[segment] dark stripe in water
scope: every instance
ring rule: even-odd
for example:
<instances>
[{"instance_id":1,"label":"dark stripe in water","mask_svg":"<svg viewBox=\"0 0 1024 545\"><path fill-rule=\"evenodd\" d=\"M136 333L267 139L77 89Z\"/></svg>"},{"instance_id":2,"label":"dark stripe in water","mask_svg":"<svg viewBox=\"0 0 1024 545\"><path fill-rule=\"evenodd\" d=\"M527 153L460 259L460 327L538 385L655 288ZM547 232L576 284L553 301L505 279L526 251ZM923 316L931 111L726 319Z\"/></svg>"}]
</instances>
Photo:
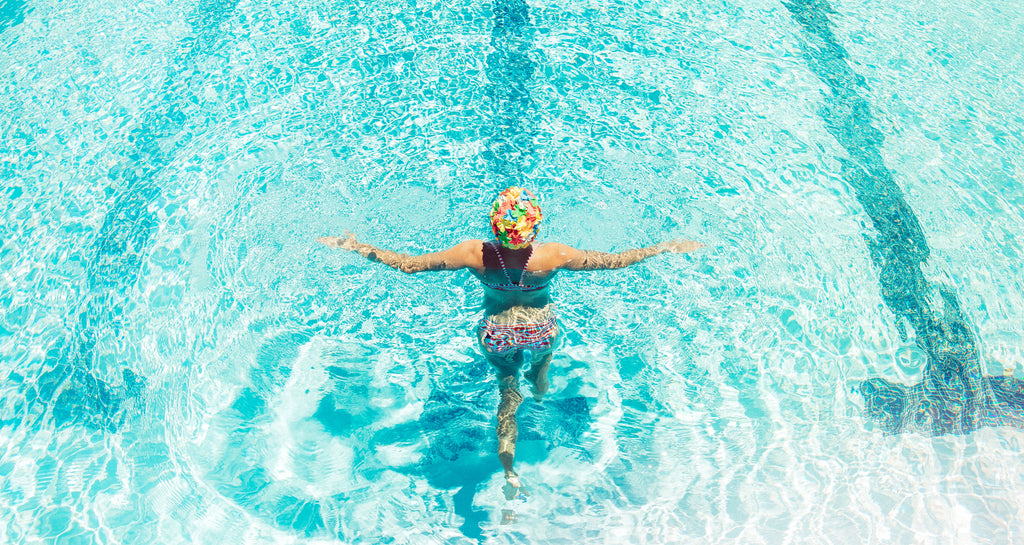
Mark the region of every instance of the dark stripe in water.
<instances>
[{"instance_id":1,"label":"dark stripe in water","mask_svg":"<svg viewBox=\"0 0 1024 545\"><path fill-rule=\"evenodd\" d=\"M158 222L150 207L162 193L155 180L174 157L164 147L181 147L174 139L189 136L183 131L188 120L185 112L192 100L195 86L191 85L190 75L203 76L196 62L215 51L221 34L220 28L235 8L237 0L218 1L207 0L200 3L187 19L196 32L179 42L178 53L170 65L156 106L141 116L141 121L128 136L129 147L124 154L124 162L108 172L115 185L126 188L116 197L113 205L106 215L96 243L96 256L89 266L90 285L94 291L104 287L120 288L134 286L140 271L140 264Z\"/></svg>"},{"instance_id":2,"label":"dark stripe in water","mask_svg":"<svg viewBox=\"0 0 1024 545\"><path fill-rule=\"evenodd\" d=\"M528 87L537 66L530 58L534 33L528 6L524 0L499 0L493 5L494 23L490 42L494 50L486 59L487 75L490 82L489 94L494 112L488 149L484 154L495 177L495 193L511 185L523 185L523 171L533 159L535 130L531 123L534 106Z\"/></svg>"},{"instance_id":3,"label":"dark stripe in water","mask_svg":"<svg viewBox=\"0 0 1024 545\"><path fill-rule=\"evenodd\" d=\"M836 40L830 15L836 13L827 0L791 0L782 2L802 30L806 41L804 55L812 72L826 85L828 92L821 113L827 129L849 154L850 159L841 159L843 180L851 187L874 227L874 236L864 235L873 262L878 269L881 294L887 306L897 317L897 327L905 338L904 321L914 328L917 343L928 355L923 382L910 387L880 379L870 379L860 385L869 416L891 434L911 429L936 435L969 433L981 426L1004 425L1024 427L1024 382L1008 377L983 377L976 338L960 307L953 289L939 286L941 313L933 309L932 289L921 268L930 253L920 224L882 158L881 147L885 136L874 126L870 103L859 93L867 84L848 64L849 54Z\"/></svg>"},{"instance_id":4,"label":"dark stripe in water","mask_svg":"<svg viewBox=\"0 0 1024 545\"><path fill-rule=\"evenodd\" d=\"M196 62L217 49L222 25L234 10L238 0L201 2L187 19L196 33L180 41L177 55L171 63L154 107L142 115L139 125L129 133L122 163L110 170L111 187L120 189L105 217L94 246L94 256L86 268L89 290L74 329L49 350L44 365L44 372L25 394L31 409L37 402L50 407L53 419L58 426L75 423L113 431L123 422L125 405L138 407L146 380L123 366L120 385L110 385L96 375L94 347L100 330L118 330L128 301L127 295L136 284L143 260L159 221L150 207L159 199L162 191L156 180L174 157L165 149L179 145L174 139L188 136L183 130L188 120L184 113L194 88L186 78L194 74L201 75Z\"/></svg>"},{"instance_id":5,"label":"dark stripe in water","mask_svg":"<svg viewBox=\"0 0 1024 545\"><path fill-rule=\"evenodd\" d=\"M24 0L0 0L0 33L8 28L15 26L23 22L24 17L28 10L28 3Z\"/></svg>"}]
</instances>

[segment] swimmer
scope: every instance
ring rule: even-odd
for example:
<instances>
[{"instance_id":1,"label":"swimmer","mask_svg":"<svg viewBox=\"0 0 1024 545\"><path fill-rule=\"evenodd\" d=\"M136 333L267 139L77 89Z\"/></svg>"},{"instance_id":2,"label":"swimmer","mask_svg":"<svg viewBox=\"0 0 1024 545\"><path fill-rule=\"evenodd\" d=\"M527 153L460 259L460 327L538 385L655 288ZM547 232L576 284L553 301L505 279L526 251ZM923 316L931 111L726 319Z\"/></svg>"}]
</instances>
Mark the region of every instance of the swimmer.
<instances>
[{"instance_id":1,"label":"swimmer","mask_svg":"<svg viewBox=\"0 0 1024 545\"><path fill-rule=\"evenodd\" d=\"M316 240L329 247L353 251L367 258L406 273L446 270L468 269L484 284L483 317L476 332L482 351L497 373L500 396L497 418L498 454L508 484L516 490L522 490L522 483L513 468L517 435L516 411L524 399L518 388L520 368L530 366L523 376L531 383L534 400L541 401L549 387L548 370L560 333L550 299L549 286L558 270L590 270L623 268L663 252L686 253L704 247L700 243L678 239L652 246L613 253L580 250L557 242L535 243L543 217L538 198L525 189L510 187L499 194L491 209L490 221L495 240L468 240L442 251L413 256L382 249L360 242L350 232L341 237L321 237Z\"/></svg>"}]
</instances>

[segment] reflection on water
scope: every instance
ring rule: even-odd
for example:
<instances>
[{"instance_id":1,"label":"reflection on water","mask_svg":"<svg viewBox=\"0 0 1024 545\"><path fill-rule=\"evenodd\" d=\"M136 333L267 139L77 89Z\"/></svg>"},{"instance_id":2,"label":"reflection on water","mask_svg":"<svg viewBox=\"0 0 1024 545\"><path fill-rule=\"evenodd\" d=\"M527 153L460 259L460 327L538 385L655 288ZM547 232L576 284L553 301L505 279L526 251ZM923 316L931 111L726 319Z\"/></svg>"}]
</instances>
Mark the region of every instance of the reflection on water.
<instances>
[{"instance_id":1,"label":"reflection on water","mask_svg":"<svg viewBox=\"0 0 1024 545\"><path fill-rule=\"evenodd\" d=\"M841 541L854 534L903 543L925 534L1011 541L1007 508L1020 496L1019 431L1003 426L960 436L887 435L864 428L873 415L887 431L923 428L928 435L999 423L1020 396L1016 379L980 376L982 340L1021 338L1011 322L1020 305L1009 292L1001 309L971 308L925 274L951 224L926 215L894 182L916 166L897 163L883 143L891 116L855 71L854 52L898 50L913 58L917 34L878 31L892 42L842 44L843 18L823 1L783 5L526 3L200 3L72 6L7 0L0 15L0 108L12 125L0 127L0 263L0 500L0 533L10 542L306 543L315 542L539 543ZM552 365L552 397L521 406L518 457L530 497L507 499L495 450L497 386L472 334L481 287L468 273L406 276L315 246L314 237L346 229L402 251L421 252L487 233L481 202L512 182L536 186L547 200L552 238L605 251L682 236L714 241L699 258L661 256L627 270L564 276L553 286L567 335ZM973 262L950 255L951 265L979 272L976 294L987 288L987 274L1017 278L978 250ZM922 383L904 387L885 371L896 358L928 370ZM1019 232L1016 216L980 206L968 212ZM883 376L862 383L868 414L848 395L847 380ZM998 135L1007 163L1022 155L1011 131ZM1000 89L1017 89L1014 72L992 60ZM908 345L883 319L891 311L921 348ZM978 160L971 146L945 141L966 160ZM795 54L794 37L807 41L806 58ZM870 231L869 253L860 244L864 223ZM952 50L956 62L982 59Z\"/></svg>"},{"instance_id":2,"label":"reflection on water","mask_svg":"<svg viewBox=\"0 0 1024 545\"><path fill-rule=\"evenodd\" d=\"M21 23L24 19L25 15L29 8L27 0L3 0L0 4L0 33L9 27L15 26Z\"/></svg>"}]
</instances>

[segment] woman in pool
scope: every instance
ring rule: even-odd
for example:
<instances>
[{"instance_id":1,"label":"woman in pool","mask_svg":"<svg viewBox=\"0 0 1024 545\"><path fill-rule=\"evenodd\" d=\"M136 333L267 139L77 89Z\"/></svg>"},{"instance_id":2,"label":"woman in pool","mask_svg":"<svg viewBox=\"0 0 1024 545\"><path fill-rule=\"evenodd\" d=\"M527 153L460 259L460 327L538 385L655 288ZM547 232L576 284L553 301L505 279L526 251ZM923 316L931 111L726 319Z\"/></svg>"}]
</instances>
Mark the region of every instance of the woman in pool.
<instances>
[{"instance_id":1,"label":"woman in pool","mask_svg":"<svg viewBox=\"0 0 1024 545\"><path fill-rule=\"evenodd\" d=\"M533 397L539 402L549 387L547 372L559 333L550 299L549 284L559 269L588 270L622 268L663 252L685 253L701 248L700 243L684 240L673 240L649 247L613 253L580 250L558 243L534 244L543 217L538 199L527 190L511 187L498 195L492 206L490 218L495 241L468 240L448 249L416 256L401 254L358 242L350 232L342 237L322 237L317 240L329 247L354 251L367 258L406 273L468 268L484 285L484 309L486 317L481 321L477 334L482 350L498 374L500 394L498 413L498 455L508 483L517 490L522 486L513 468L517 428L515 413L523 398L518 388L518 371L525 363L531 366L524 376L531 382Z\"/></svg>"}]
</instances>

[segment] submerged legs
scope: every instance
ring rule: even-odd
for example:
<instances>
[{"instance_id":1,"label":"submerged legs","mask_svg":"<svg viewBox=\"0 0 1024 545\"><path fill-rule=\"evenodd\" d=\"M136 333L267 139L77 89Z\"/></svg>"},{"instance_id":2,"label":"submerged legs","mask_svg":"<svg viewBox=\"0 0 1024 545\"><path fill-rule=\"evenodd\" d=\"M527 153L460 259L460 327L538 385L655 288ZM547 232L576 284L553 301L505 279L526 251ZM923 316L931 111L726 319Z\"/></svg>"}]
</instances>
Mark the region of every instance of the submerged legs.
<instances>
[{"instance_id":1,"label":"submerged legs","mask_svg":"<svg viewBox=\"0 0 1024 545\"><path fill-rule=\"evenodd\" d=\"M517 488L521 486L517 475L513 469L516 441L518 433L515 413L524 399L518 388L517 371L510 372L499 367L499 374L500 402L497 414L498 424L497 428L498 444L498 455L505 472L505 478L511 486Z\"/></svg>"},{"instance_id":2,"label":"submerged legs","mask_svg":"<svg viewBox=\"0 0 1024 545\"><path fill-rule=\"evenodd\" d=\"M549 353L533 364L530 370L525 373L525 378L530 381L533 387L532 390L533 396L536 401L540 402L548 390L550 385L547 375L549 366L553 355Z\"/></svg>"},{"instance_id":3,"label":"submerged legs","mask_svg":"<svg viewBox=\"0 0 1024 545\"><path fill-rule=\"evenodd\" d=\"M516 413L523 400L523 396L519 389L518 378L520 367L530 363L530 369L524 374L532 385L532 392L535 400L540 401L549 389L548 371L558 334L553 317L547 308L529 309L515 307L508 312L527 312L523 316L513 313L507 316L502 314L492 317L496 322L484 321L477 332L482 351L496 371L499 384L500 400L497 415L498 456L504 470L506 480L513 489L519 489L523 486L513 468L518 431ZM506 330L512 326L512 333Z\"/></svg>"},{"instance_id":4,"label":"submerged legs","mask_svg":"<svg viewBox=\"0 0 1024 545\"><path fill-rule=\"evenodd\" d=\"M497 416L498 457L504 469L506 481L514 488L522 487L518 475L513 468L518 431L516 413L524 398L518 387L518 367L511 368L492 361L498 373L500 399ZM545 354L533 364L525 376L532 383L532 390L535 400L540 401L549 388L547 374L552 354Z\"/></svg>"}]
</instances>

